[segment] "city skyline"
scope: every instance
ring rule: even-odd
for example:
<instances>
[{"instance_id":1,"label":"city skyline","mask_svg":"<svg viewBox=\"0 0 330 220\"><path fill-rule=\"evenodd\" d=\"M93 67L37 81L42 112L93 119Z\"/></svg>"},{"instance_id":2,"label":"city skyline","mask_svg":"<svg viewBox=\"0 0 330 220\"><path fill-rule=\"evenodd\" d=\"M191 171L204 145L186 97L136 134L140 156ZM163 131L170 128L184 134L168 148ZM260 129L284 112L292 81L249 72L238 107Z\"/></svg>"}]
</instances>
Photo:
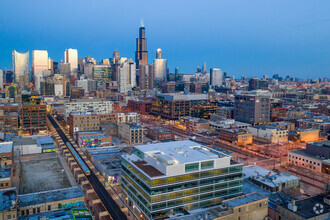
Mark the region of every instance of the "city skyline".
<instances>
[{"instance_id":1,"label":"city skyline","mask_svg":"<svg viewBox=\"0 0 330 220\"><path fill-rule=\"evenodd\" d=\"M178 12L185 10L186 2L177 3L175 7L162 2L157 11L150 10L157 5L151 1L143 4L132 2L123 3L127 6L124 15L114 11L106 15L95 11L105 12L106 5L116 7L118 3L111 3L103 1L92 7L89 16L85 15L88 8L84 2L73 1L66 4L62 1L47 4L37 1L26 3L11 1L4 7L0 9L2 27L0 31L1 36L0 69L11 68L11 54L12 50L25 51L39 50L46 49L54 61L60 62L63 58L63 49L68 48L77 48L82 59L89 54L97 60L111 57L112 52L118 49L124 57L134 58L135 48L135 41L140 20L143 16L148 42L147 50L153 55L157 48L162 48L171 72L178 66L181 73L194 74L196 67L206 61L208 73L210 68L219 68L236 77L243 75L248 77L277 74L303 78L313 76L317 78L325 77L329 68L329 31L325 28L330 21L327 14L330 5L323 1L314 4L307 1L303 3L278 1L274 3L264 3L260 1L254 1L248 4L241 1L213 3L213 7L197 2L192 2L188 8L188 12L184 15ZM67 21L65 16L59 16L56 12L61 9L64 15L72 9L72 14ZM167 12L171 11L171 16L155 16L155 14ZM117 20L121 22L94 22L101 19L106 20ZM37 7L41 13L32 14L31 9ZM97 35L90 30L91 26L98 30ZM240 8L235 7L235 3L242 4ZM199 17L204 11L206 16ZM15 12L18 16L11 16Z\"/></svg>"}]
</instances>

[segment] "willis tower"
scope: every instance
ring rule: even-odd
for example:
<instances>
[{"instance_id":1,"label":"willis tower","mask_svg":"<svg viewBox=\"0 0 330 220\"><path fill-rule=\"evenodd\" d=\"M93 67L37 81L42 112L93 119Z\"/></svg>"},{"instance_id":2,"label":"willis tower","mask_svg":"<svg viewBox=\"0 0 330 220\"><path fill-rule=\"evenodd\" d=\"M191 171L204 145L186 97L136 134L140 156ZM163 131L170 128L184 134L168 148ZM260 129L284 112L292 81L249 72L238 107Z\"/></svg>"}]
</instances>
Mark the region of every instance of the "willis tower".
<instances>
[{"instance_id":1,"label":"willis tower","mask_svg":"<svg viewBox=\"0 0 330 220\"><path fill-rule=\"evenodd\" d=\"M145 34L145 28L143 23L141 20L141 25L139 29L139 38L136 39L136 49L135 58L136 66L138 69L141 64L146 65L148 65L148 53L146 47L147 49Z\"/></svg>"}]
</instances>

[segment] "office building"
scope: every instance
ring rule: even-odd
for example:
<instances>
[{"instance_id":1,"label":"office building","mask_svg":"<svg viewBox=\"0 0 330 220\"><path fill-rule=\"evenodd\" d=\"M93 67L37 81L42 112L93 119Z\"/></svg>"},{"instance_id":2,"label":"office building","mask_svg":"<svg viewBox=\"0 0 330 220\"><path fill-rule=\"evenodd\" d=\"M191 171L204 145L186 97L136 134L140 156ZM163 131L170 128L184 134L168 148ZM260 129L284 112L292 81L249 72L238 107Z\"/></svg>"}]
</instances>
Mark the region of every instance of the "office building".
<instances>
[{"instance_id":1,"label":"office building","mask_svg":"<svg viewBox=\"0 0 330 220\"><path fill-rule=\"evenodd\" d=\"M252 92L244 94L236 94L235 96L234 111L234 116L235 120L243 122L252 124L252 125L269 123L270 119L270 94L264 91L260 90L257 90Z\"/></svg>"},{"instance_id":2,"label":"office building","mask_svg":"<svg viewBox=\"0 0 330 220\"><path fill-rule=\"evenodd\" d=\"M213 86L221 86L223 82L223 73L221 69L215 68L211 68L210 71L210 85Z\"/></svg>"},{"instance_id":3,"label":"office building","mask_svg":"<svg viewBox=\"0 0 330 220\"><path fill-rule=\"evenodd\" d=\"M32 70L34 77L35 87L38 92L40 88L40 82L41 78L45 75L48 75L49 66L48 53L46 50L33 50L32 53Z\"/></svg>"},{"instance_id":4,"label":"office building","mask_svg":"<svg viewBox=\"0 0 330 220\"><path fill-rule=\"evenodd\" d=\"M154 59L153 64L153 71L154 81L158 80L162 81L166 80L167 76L167 60L162 58L162 51L159 47L156 52L156 59Z\"/></svg>"},{"instance_id":5,"label":"office building","mask_svg":"<svg viewBox=\"0 0 330 220\"><path fill-rule=\"evenodd\" d=\"M105 114L112 113L113 109L113 102L111 101L105 101L101 99L78 99L78 100L65 103L65 118L69 117L69 114L75 112L93 112L97 114Z\"/></svg>"},{"instance_id":6,"label":"office building","mask_svg":"<svg viewBox=\"0 0 330 220\"><path fill-rule=\"evenodd\" d=\"M84 75L89 79L94 79L93 71L94 65L94 63L90 62L86 62L84 65Z\"/></svg>"},{"instance_id":7,"label":"office building","mask_svg":"<svg viewBox=\"0 0 330 220\"><path fill-rule=\"evenodd\" d=\"M309 119L298 119L297 124L298 124L298 128L303 129L308 129L312 128L317 129L320 131L320 136L326 136L330 131L330 117L328 116L322 116L320 117L316 117Z\"/></svg>"},{"instance_id":8,"label":"office building","mask_svg":"<svg viewBox=\"0 0 330 220\"><path fill-rule=\"evenodd\" d=\"M259 90L259 89L263 90L267 90L268 88L268 80L263 80L263 79L261 80L257 78L253 78L249 80L249 91L255 90Z\"/></svg>"},{"instance_id":9,"label":"office building","mask_svg":"<svg viewBox=\"0 0 330 220\"><path fill-rule=\"evenodd\" d=\"M231 160L231 156L191 141L175 141L171 142L135 146L132 150L133 153L129 155L122 155L122 190L129 203L132 202L138 207L143 217L150 219L165 218L172 214L181 213L188 211L221 204L223 200L229 199L240 195L242 190L242 165L235 161Z\"/></svg>"},{"instance_id":10,"label":"office building","mask_svg":"<svg viewBox=\"0 0 330 220\"><path fill-rule=\"evenodd\" d=\"M154 128L149 128L148 127L146 136L154 140L174 140L175 138L175 134L171 131L160 127L156 127Z\"/></svg>"},{"instance_id":11,"label":"office building","mask_svg":"<svg viewBox=\"0 0 330 220\"><path fill-rule=\"evenodd\" d=\"M83 88L86 92L95 91L97 90L97 86L98 82L97 80L87 79L81 79L77 81L77 86Z\"/></svg>"},{"instance_id":12,"label":"office building","mask_svg":"<svg viewBox=\"0 0 330 220\"><path fill-rule=\"evenodd\" d=\"M73 49L69 48L71 49L66 49L64 53L64 63L69 63L70 65L70 70L72 73L76 73L78 70L78 53L77 49Z\"/></svg>"},{"instance_id":13,"label":"office building","mask_svg":"<svg viewBox=\"0 0 330 220\"><path fill-rule=\"evenodd\" d=\"M23 75L27 75L29 78L30 73L29 62L29 51L26 52L22 52L22 53L15 50L12 53L12 58L13 70L15 78L15 82L19 83L19 77Z\"/></svg>"},{"instance_id":14,"label":"office building","mask_svg":"<svg viewBox=\"0 0 330 220\"><path fill-rule=\"evenodd\" d=\"M160 94L154 98L153 98L152 102L151 113L162 117L171 120L176 120L180 118L180 117L189 116L201 118L209 118L211 114L215 114L217 107L217 103L213 101L209 100L208 95L206 94L189 94L185 95L185 94L174 93L172 94Z\"/></svg>"},{"instance_id":15,"label":"office building","mask_svg":"<svg viewBox=\"0 0 330 220\"><path fill-rule=\"evenodd\" d=\"M97 84L104 84L111 81L112 77L112 70L110 65L93 65L93 78L91 78L95 80L99 83Z\"/></svg>"},{"instance_id":16,"label":"office building","mask_svg":"<svg viewBox=\"0 0 330 220\"><path fill-rule=\"evenodd\" d=\"M136 67L139 67L140 65L141 64L148 65L148 56L147 45L147 41L145 37L145 28L143 23L141 23L141 25L139 29L139 36L136 40L136 46L135 59Z\"/></svg>"}]
</instances>

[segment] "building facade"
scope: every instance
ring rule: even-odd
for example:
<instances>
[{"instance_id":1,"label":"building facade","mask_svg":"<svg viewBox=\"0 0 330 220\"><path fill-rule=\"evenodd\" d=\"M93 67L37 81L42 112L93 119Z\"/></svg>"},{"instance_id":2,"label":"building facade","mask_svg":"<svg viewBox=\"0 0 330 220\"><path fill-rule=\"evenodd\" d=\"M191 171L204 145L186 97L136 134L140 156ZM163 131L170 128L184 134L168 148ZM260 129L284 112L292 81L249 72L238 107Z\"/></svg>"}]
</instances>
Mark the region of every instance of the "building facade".
<instances>
[{"instance_id":1,"label":"building facade","mask_svg":"<svg viewBox=\"0 0 330 220\"><path fill-rule=\"evenodd\" d=\"M270 120L270 97L263 92L255 91L257 92L252 92L248 94L239 94L235 95L234 112L234 116L235 120L243 122L253 124L251 125L263 124L268 123Z\"/></svg>"},{"instance_id":2,"label":"building facade","mask_svg":"<svg viewBox=\"0 0 330 220\"><path fill-rule=\"evenodd\" d=\"M127 144L131 145L142 144L143 142L143 132L144 130L142 126L138 123L122 123L118 124L118 137L124 140Z\"/></svg>"},{"instance_id":3,"label":"building facade","mask_svg":"<svg viewBox=\"0 0 330 220\"><path fill-rule=\"evenodd\" d=\"M178 141L176 142L171 142L148 145L140 145L133 148L133 155L122 155L122 189L127 201L132 202L141 212L142 217L147 219L162 218L168 217L168 215L201 208L220 204L224 200L240 195L242 190L242 165L236 162L232 161L230 156L224 154L191 141Z\"/></svg>"},{"instance_id":4,"label":"building facade","mask_svg":"<svg viewBox=\"0 0 330 220\"><path fill-rule=\"evenodd\" d=\"M73 101L69 103L65 103L65 114L66 118L70 116L68 115L72 112L93 112L97 114L105 114L112 113L113 109L113 102L111 101L107 101L96 99L97 100L89 99L78 99L80 100Z\"/></svg>"},{"instance_id":5,"label":"building facade","mask_svg":"<svg viewBox=\"0 0 330 220\"><path fill-rule=\"evenodd\" d=\"M21 53L15 50L12 53L13 72L14 72L15 77L14 77L16 82L19 82L19 77L23 75L25 75L29 76L30 72L29 63L29 51Z\"/></svg>"}]
</instances>

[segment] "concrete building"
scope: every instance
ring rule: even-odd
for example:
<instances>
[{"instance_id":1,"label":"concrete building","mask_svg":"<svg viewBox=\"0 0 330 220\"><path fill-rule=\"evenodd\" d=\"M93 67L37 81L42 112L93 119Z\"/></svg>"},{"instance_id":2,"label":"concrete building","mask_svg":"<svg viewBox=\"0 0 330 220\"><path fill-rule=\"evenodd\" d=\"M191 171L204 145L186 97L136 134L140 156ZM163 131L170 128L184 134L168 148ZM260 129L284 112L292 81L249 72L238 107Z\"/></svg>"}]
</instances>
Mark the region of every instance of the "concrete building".
<instances>
[{"instance_id":1,"label":"concrete building","mask_svg":"<svg viewBox=\"0 0 330 220\"><path fill-rule=\"evenodd\" d=\"M330 200L329 196L317 195L315 196L309 197L297 200L293 200L290 202L282 205L278 205L277 207L278 215L278 219L302 220L317 220L328 219L330 216Z\"/></svg>"},{"instance_id":2,"label":"concrete building","mask_svg":"<svg viewBox=\"0 0 330 220\"><path fill-rule=\"evenodd\" d=\"M18 81L19 83L19 77L25 75L27 75L29 78L30 73L29 62L29 51L25 52L22 52L22 53L15 50L12 53L12 57L13 71L16 84Z\"/></svg>"},{"instance_id":3,"label":"concrete building","mask_svg":"<svg viewBox=\"0 0 330 220\"><path fill-rule=\"evenodd\" d=\"M122 156L122 190L129 204L133 204L140 211L143 218L151 219L158 218L165 218L178 213L188 212L193 210L220 204L225 200L241 195L242 185L242 166L241 164L231 160L231 157L218 151L206 147L191 141L176 141L170 142L135 146L132 150L133 154Z\"/></svg>"},{"instance_id":4,"label":"concrete building","mask_svg":"<svg viewBox=\"0 0 330 220\"><path fill-rule=\"evenodd\" d=\"M174 93L172 94L160 94L154 98L152 101L151 114L153 114L169 120L176 120L180 118L180 117L189 116L209 119L210 115L215 113L217 108L217 103L210 100L207 94L189 94L185 95L185 94Z\"/></svg>"},{"instance_id":5,"label":"concrete building","mask_svg":"<svg viewBox=\"0 0 330 220\"><path fill-rule=\"evenodd\" d=\"M248 166L244 166L243 169L243 174L244 178L264 189L265 189L271 192L281 191L295 188L299 190L300 184L300 178L297 177L283 172L277 173L256 165L250 165Z\"/></svg>"},{"instance_id":6,"label":"concrete building","mask_svg":"<svg viewBox=\"0 0 330 220\"><path fill-rule=\"evenodd\" d=\"M97 89L97 85L98 81L89 79L82 79L77 81L77 86L83 88L85 92L96 91Z\"/></svg>"},{"instance_id":7,"label":"concrete building","mask_svg":"<svg viewBox=\"0 0 330 220\"><path fill-rule=\"evenodd\" d=\"M69 114L73 112L93 112L97 114L105 114L112 113L113 109L113 102L111 101L105 101L102 99L78 99L65 104L65 118L69 117Z\"/></svg>"},{"instance_id":8,"label":"concrete building","mask_svg":"<svg viewBox=\"0 0 330 220\"><path fill-rule=\"evenodd\" d=\"M98 115L94 113L89 112L87 113L70 113L69 116L68 120L69 130L69 134L73 137L75 137L75 133L78 131L96 131L100 130L100 120Z\"/></svg>"},{"instance_id":9,"label":"concrete building","mask_svg":"<svg viewBox=\"0 0 330 220\"><path fill-rule=\"evenodd\" d=\"M252 124L252 125L269 123L270 119L270 98L269 93L266 92L261 90L257 90L246 94L236 94L235 96L234 111L234 116L235 120L243 122Z\"/></svg>"},{"instance_id":10,"label":"concrete building","mask_svg":"<svg viewBox=\"0 0 330 220\"><path fill-rule=\"evenodd\" d=\"M221 86L223 82L223 73L221 69L215 68L211 68L210 71L210 85L215 86Z\"/></svg>"},{"instance_id":11,"label":"concrete building","mask_svg":"<svg viewBox=\"0 0 330 220\"><path fill-rule=\"evenodd\" d=\"M256 141L264 143L287 143L288 141L288 130L286 129L282 129L274 126L266 125L256 125L258 126L248 127L248 129L251 133L252 132L255 142Z\"/></svg>"},{"instance_id":12,"label":"concrete building","mask_svg":"<svg viewBox=\"0 0 330 220\"><path fill-rule=\"evenodd\" d=\"M132 89L134 87L136 87L136 68L135 64L131 59L127 60L127 58L122 58L119 60L119 64L117 67L117 71L116 69L117 75L118 91L121 93L126 93Z\"/></svg>"},{"instance_id":13,"label":"concrete building","mask_svg":"<svg viewBox=\"0 0 330 220\"><path fill-rule=\"evenodd\" d=\"M124 142L125 142L130 145L142 144L143 142L143 132L144 130L140 123L122 123L118 124L118 137L124 140Z\"/></svg>"},{"instance_id":14,"label":"concrete building","mask_svg":"<svg viewBox=\"0 0 330 220\"><path fill-rule=\"evenodd\" d=\"M64 53L64 63L69 63L70 65L70 70L72 73L76 73L78 70L78 53L77 49L73 49L69 48L71 49L66 49Z\"/></svg>"},{"instance_id":15,"label":"concrete building","mask_svg":"<svg viewBox=\"0 0 330 220\"><path fill-rule=\"evenodd\" d=\"M330 141L328 140L324 140L326 141L322 141L307 143L306 145L306 149L297 150L291 151L288 152L288 163L294 165L303 167L314 171L319 172L329 173L330 169L329 170L328 164L330 157Z\"/></svg>"}]
</instances>

